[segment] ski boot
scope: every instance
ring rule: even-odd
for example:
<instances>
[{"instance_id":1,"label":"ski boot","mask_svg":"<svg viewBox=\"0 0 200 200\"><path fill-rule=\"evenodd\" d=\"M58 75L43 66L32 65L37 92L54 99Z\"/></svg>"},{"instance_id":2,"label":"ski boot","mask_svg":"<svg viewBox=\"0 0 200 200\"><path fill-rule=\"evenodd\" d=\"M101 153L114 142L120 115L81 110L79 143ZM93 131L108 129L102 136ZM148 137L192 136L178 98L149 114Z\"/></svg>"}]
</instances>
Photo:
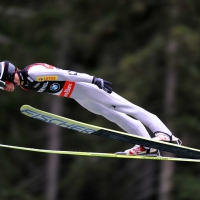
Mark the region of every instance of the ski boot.
<instances>
[{"instance_id":1,"label":"ski boot","mask_svg":"<svg viewBox=\"0 0 200 200\"><path fill-rule=\"evenodd\" d=\"M166 133L158 132L153 133L155 134L155 137L151 139L158 141L168 142L180 145L182 144L182 141L178 138L173 135L170 135Z\"/></svg>"},{"instance_id":2,"label":"ski boot","mask_svg":"<svg viewBox=\"0 0 200 200\"><path fill-rule=\"evenodd\" d=\"M155 156L160 156L160 154L159 150L152 148L142 147L144 146L139 145L135 145L133 148L126 150L123 152L116 152L115 154L121 155L125 155L136 156L136 155L141 156L152 156L157 157Z\"/></svg>"}]
</instances>

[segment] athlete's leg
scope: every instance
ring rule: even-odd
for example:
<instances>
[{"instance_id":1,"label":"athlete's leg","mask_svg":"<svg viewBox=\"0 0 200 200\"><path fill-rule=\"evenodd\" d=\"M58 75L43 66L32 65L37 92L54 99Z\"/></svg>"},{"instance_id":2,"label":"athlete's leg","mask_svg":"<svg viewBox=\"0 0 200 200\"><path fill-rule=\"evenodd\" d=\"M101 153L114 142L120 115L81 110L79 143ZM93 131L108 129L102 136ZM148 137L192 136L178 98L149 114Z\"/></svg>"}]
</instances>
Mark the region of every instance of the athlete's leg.
<instances>
[{"instance_id":1,"label":"athlete's leg","mask_svg":"<svg viewBox=\"0 0 200 200\"><path fill-rule=\"evenodd\" d=\"M113 122L115 123L124 130L129 133L148 138L151 138L149 134L143 124L139 121L132 118L125 114L108 108L103 105L93 101L83 100L75 99L79 104L91 112L95 113L96 114L101 115L108 119L108 120Z\"/></svg>"},{"instance_id":2,"label":"athlete's leg","mask_svg":"<svg viewBox=\"0 0 200 200\"><path fill-rule=\"evenodd\" d=\"M136 105L135 105L117 94L113 92L109 94L104 91L100 89L96 86L92 84L84 83L76 83L76 86L73 93L71 97L76 99L92 101L96 102L116 111L130 115L137 119L149 128L153 133L158 132L163 132L172 135L170 131L159 118L155 115Z\"/></svg>"}]
</instances>

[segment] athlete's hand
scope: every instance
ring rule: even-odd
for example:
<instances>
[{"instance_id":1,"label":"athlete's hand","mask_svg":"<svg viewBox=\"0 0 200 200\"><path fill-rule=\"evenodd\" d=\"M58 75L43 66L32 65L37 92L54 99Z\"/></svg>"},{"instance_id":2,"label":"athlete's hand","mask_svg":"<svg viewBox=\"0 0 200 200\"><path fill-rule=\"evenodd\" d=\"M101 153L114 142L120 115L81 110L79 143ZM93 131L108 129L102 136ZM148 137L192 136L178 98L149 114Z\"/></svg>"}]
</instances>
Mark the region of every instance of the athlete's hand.
<instances>
[{"instance_id":1,"label":"athlete's hand","mask_svg":"<svg viewBox=\"0 0 200 200\"><path fill-rule=\"evenodd\" d=\"M112 83L107 81L100 78L94 77L92 83L96 85L101 89L102 89L108 93L110 93L108 94L112 93L112 86L111 88L112 84Z\"/></svg>"}]
</instances>

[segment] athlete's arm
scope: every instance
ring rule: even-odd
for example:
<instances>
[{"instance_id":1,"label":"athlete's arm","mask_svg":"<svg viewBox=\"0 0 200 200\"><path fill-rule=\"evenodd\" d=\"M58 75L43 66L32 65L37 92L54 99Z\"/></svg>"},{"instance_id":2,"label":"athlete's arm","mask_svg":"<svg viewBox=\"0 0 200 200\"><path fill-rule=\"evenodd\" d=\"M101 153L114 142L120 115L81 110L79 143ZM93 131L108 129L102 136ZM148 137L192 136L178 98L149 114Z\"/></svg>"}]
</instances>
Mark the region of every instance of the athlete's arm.
<instances>
[{"instance_id":1,"label":"athlete's arm","mask_svg":"<svg viewBox=\"0 0 200 200\"><path fill-rule=\"evenodd\" d=\"M91 83L96 85L101 89L102 89L107 92L110 93L112 92L111 83L100 78L95 77L84 73L80 73L68 70L63 70L47 64L42 63L38 63L38 64L31 65L29 70L28 71L29 76L34 80L39 82L44 81L65 81L78 82L82 82Z\"/></svg>"},{"instance_id":2,"label":"athlete's arm","mask_svg":"<svg viewBox=\"0 0 200 200\"><path fill-rule=\"evenodd\" d=\"M67 70L63 70L47 64L41 63L42 64L37 64L31 65L30 69L28 69L28 73L31 78L36 81L40 82L45 80L52 81L64 81L79 82L83 82L92 83L93 78L94 77L87 74L81 73L76 72Z\"/></svg>"}]
</instances>

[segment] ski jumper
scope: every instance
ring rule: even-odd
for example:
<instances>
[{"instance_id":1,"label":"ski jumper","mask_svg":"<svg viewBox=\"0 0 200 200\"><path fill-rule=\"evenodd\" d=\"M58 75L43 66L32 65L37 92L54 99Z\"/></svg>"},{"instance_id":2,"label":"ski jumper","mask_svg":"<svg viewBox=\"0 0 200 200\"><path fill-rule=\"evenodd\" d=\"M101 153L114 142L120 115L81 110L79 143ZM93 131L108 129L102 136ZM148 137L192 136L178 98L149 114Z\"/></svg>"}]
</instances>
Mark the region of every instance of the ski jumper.
<instances>
[{"instance_id":1,"label":"ski jumper","mask_svg":"<svg viewBox=\"0 0 200 200\"><path fill-rule=\"evenodd\" d=\"M28 91L45 92L54 95L71 98L78 102L82 106L91 112L105 117L107 119L115 123L124 130L129 133L148 138L151 138L148 132L145 127L146 125L153 133L158 132L168 133L166 134L171 135L173 134L170 131L159 118L155 115L132 103L120 96L114 92L110 94L101 89L96 85L92 84L93 76L86 74L67 70L63 70L47 64L43 63L36 63L28 66L19 72L20 84L21 88Z\"/></svg>"}]
</instances>

